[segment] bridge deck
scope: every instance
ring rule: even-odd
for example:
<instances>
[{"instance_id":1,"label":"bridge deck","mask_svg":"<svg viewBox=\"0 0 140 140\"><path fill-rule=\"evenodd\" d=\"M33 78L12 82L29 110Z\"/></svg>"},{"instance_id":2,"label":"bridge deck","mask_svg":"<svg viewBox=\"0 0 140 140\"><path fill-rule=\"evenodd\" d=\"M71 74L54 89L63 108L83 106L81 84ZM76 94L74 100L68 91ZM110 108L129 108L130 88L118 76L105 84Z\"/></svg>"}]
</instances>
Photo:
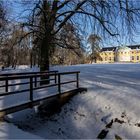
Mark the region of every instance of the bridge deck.
<instances>
[{"instance_id":1,"label":"bridge deck","mask_svg":"<svg viewBox=\"0 0 140 140\"><path fill-rule=\"evenodd\" d=\"M56 98L54 97L60 98L64 96L68 96L71 95L71 96L81 92L87 91L87 89L85 88L78 88L76 89L71 90L67 91L66 91L60 94L56 93L58 94L53 94L52 96L52 94L42 98L36 99L33 101L28 101L24 103L14 105L10 107L4 108L6 109L1 109L0 112L0 117L3 117L5 115L19 111L29 108L34 107L32 106L36 106L40 104L40 102L46 101L51 98Z\"/></svg>"}]
</instances>

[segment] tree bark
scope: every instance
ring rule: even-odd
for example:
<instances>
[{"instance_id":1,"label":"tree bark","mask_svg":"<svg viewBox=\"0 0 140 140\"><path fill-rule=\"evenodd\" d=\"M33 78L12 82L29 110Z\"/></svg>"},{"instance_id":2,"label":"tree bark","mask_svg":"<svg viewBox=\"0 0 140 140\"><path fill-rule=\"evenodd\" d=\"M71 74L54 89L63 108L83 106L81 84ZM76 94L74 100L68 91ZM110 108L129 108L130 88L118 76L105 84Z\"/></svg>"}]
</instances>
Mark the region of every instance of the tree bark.
<instances>
[{"instance_id":1,"label":"tree bark","mask_svg":"<svg viewBox=\"0 0 140 140\"><path fill-rule=\"evenodd\" d=\"M48 37L44 37L43 41L42 39L41 49L41 53L40 66L40 71L49 71L50 67L49 66L49 53L50 45L49 47L50 43L49 44L50 40ZM41 77L41 81L42 80L40 84L42 85L43 84L49 84L50 80L49 82L49 76L48 75L44 75Z\"/></svg>"}]
</instances>

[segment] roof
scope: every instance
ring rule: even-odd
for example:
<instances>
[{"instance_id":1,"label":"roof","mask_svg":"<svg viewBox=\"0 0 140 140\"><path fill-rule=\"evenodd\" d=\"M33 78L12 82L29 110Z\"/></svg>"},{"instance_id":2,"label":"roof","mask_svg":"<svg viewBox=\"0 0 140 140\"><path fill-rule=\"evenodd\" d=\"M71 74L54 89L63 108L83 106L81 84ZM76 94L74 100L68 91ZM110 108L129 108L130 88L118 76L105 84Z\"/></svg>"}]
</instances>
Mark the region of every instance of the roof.
<instances>
[{"instance_id":1,"label":"roof","mask_svg":"<svg viewBox=\"0 0 140 140\"><path fill-rule=\"evenodd\" d=\"M126 46L132 49L140 49L140 45L128 45L130 46Z\"/></svg>"},{"instance_id":2,"label":"roof","mask_svg":"<svg viewBox=\"0 0 140 140\"><path fill-rule=\"evenodd\" d=\"M102 51L115 51L116 49L116 47L105 47L107 48L102 48L101 52Z\"/></svg>"},{"instance_id":3,"label":"roof","mask_svg":"<svg viewBox=\"0 0 140 140\"><path fill-rule=\"evenodd\" d=\"M115 47L108 47L102 48L101 52L102 51L114 51L118 48L123 48L119 46ZM129 48L133 50L134 49L140 49L140 45L127 45L129 46L124 46L124 49Z\"/></svg>"},{"instance_id":4,"label":"roof","mask_svg":"<svg viewBox=\"0 0 140 140\"><path fill-rule=\"evenodd\" d=\"M118 51L125 51L123 50L127 51L128 49L128 51L132 49L131 48L127 46L120 46L122 47L118 47Z\"/></svg>"}]
</instances>

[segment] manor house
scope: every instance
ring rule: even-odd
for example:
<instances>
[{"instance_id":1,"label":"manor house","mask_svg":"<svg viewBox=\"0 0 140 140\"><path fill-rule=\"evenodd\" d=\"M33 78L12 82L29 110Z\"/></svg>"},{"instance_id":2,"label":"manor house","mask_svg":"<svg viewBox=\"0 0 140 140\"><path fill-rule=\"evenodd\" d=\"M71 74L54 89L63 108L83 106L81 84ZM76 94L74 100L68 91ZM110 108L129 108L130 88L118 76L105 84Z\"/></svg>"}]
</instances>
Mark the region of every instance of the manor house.
<instances>
[{"instance_id":1,"label":"manor house","mask_svg":"<svg viewBox=\"0 0 140 140\"><path fill-rule=\"evenodd\" d=\"M132 62L136 63L140 62L140 45L135 45L131 46L126 46L116 47L112 47L102 48L101 53L100 51L99 56L96 61L98 63L106 63L121 62Z\"/></svg>"}]
</instances>

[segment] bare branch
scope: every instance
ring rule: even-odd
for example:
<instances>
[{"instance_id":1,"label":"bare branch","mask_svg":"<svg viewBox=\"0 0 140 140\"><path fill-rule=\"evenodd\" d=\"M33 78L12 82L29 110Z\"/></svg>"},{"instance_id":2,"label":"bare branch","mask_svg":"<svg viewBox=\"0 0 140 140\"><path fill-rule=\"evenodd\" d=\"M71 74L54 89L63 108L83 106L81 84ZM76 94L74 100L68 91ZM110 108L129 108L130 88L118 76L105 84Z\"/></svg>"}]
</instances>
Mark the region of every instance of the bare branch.
<instances>
[{"instance_id":1,"label":"bare branch","mask_svg":"<svg viewBox=\"0 0 140 140\"><path fill-rule=\"evenodd\" d=\"M67 5L70 1L71 0L65 0L59 7L58 5L58 9L60 9Z\"/></svg>"},{"instance_id":2,"label":"bare branch","mask_svg":"<svg viewBox=\"0 0 140 140\"><path fill-rule=\"evenodd\" d=\"M64 19L60 24L58 27L59 28L55 31L54 35L55 34L58 32L60 31L58 30L62 30L61 29L70 18L75 14L77 10L81 8L81 6L85 4L86 2L86 0L81 1L83 2L78 3L72 12L64 18Z\"/></svg>"}]
</instances>

